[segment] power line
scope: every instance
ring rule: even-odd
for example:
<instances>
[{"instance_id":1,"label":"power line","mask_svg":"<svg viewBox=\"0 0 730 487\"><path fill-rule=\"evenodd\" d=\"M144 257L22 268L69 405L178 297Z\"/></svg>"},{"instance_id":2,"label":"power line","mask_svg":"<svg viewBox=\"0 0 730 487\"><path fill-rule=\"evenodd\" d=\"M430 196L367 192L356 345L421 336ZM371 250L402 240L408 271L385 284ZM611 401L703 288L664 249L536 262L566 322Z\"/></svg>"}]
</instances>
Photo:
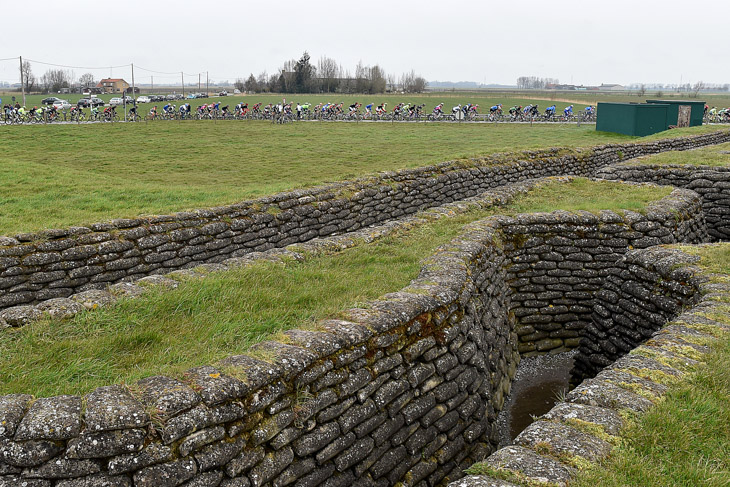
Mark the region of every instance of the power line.
<instances>
[{"instance_id":1,"label":"power line","mask_svg":"<svg viewBox=\"0 0 730 487\"><path fill-rule=\"evenodd\" d=\"M6 58L0 59L0 61L4 61L15 60L19 59L19 57L14 57L10 58Z\"/></svg>"},{"instance_id":2,"label":"power line","mask_svg":"<svg viewBox=\"0 0 730 487\"><path fill-rule=\"evenodd\" d=\"M143 67L139 66L137 66L138 69L157 74L171 75L175 75L176 76L180 74L180 71L174 72L163 72L147 69Z\"/></svg>"},{"instance_id":3,"label":"power line","mask_svg":"<svg viewBox=\"0 0 730 487\"><path fill-rule=\"evenodd\" d=\"M52 66L59 67L75 69L114 69L126 67L130 67L132 64L128 64L113 66L92 67L84 66L77 66L65 65L38 61L36 60L28 59L26 60L34 63Z\"/></svg>"}]
</instances>

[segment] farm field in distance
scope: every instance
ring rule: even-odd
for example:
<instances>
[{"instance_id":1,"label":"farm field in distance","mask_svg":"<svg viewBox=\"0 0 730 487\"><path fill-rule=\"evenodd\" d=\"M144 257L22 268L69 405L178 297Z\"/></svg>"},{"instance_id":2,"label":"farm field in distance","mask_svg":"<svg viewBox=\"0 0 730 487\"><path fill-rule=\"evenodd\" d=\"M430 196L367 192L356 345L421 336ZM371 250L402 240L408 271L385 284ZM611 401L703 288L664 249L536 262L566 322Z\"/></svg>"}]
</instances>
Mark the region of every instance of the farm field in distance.
<instances>
[{"instance_id":1,"label":"farm field in distance","mask_svg":"<svg viewBox=\"0 0 730 487\"><path fill-rule=\"evenodd\" d=\"M0 235L85 224L143 214L159 214L233 203L254 197L390 170L421 166L453 159L483 156L492 153L551 147L581 147L634 140L628 136L597 132L590 125L422 124L297 123L280 126L265 122L243 121L190 121L128 124L57 125L0 127L0 143L3 149L0 167L0 208ZM688 133L695 133L708 128L698 127Z\"/></svg>"}]
</instances>

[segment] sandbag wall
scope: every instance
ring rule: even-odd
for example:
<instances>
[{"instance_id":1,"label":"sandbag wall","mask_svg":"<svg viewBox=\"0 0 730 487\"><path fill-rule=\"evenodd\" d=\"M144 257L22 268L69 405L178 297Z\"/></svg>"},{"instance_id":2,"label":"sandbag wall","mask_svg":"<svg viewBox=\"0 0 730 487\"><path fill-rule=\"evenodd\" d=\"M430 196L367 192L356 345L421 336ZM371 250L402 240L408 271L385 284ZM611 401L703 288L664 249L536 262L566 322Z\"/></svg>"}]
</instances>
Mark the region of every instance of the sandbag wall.
<instances>
[{"instance_id":1,"label":"sandbag wall","mask_svg":"<svg viewBox=\"0 0 730 487\"><path fill-rule=\"evenodd\" d=\"M713 241L730 240L730 168L705 166L675 166L634 163L621 163L600 169L596 176L605 179L644 182L650 182L663 185L669 185L693 190L702 196L703 204L709 235Z\"/></svg>"},{"instance_id":2,"label":"sandbag wall","mask_svg":"<svg viewBox=\"0 0 730 487\"><path fill-rule=\"evenodd\" d=\"M259 349L269 362L246 356L229 357L215 367L194 368L179 379L152 376L130 387L103 387L84 397L62 396L35 400L29 395L0 396L0 486L85 486L89 485L166 487L179 485L232 486L348 486L357 481L364 485L393 485L407 477L414 484L427 480L433 485L493 450L495 412L491 399L506 392L517 361L516 341L507 310L504 257L487 232L470 234L470 241L434 256L411 286L363 309L349 311L350 321L320 322L318 332L290 331L288 343L266 342Z\"/></svg>"},{"instance_id":3,"label":"sandbag wall","mask_svg":"<svg viewBox=\"0 0 730 487\"><path fill-rule=\"evenodd\" d=\"M694 269L686 266L687 255L680 252L655 248L650 250L630 252L609 269L604 285L596 294L591 321L583 331L573 373L576 380L594 376L602 369L611 364L648 339L668 321L679 314L684 308L694 304L699 295L699 282L693 278Z\"/></svg>"},{"instance_id":4,"label":"sandbag wall","mask_svg":"<svg viewBox=\"0 0 730 487\"><path fill-rule=\"evenodd\" d=\"M599 217L562 212L539 216L493 217L470 225L461 236L439 249L425 264L416 280L400 291L343 314L343 319L319 322L315 331L293 330L286 333L286 342L264 342L251 355L231 356L212 366L199 366L178 377L149 377L129 386L104 386L85 396L62 396L37 399L25 394L0 396L0 486L73 487L96 485L145 487L204 486L343 487L353 484L384 487L396 484L434 486L461 476L462 469L492 452L497 445L496 414L502 408L519 360L516 321L538 313L522 314L511 285L526 264L541 270L529 255L539 255L540 245L523 245L532 238L581 237L582 232L595 231L594 239L611 238L611 232L598 232L602 224L637 233L635 243L662 228L673 228L672 240L693 240L703 233L698 196L686 190L678 190L640 214L613 215L603 223ZM556 251L567 242L559 240L543 251Z\"/></svg>"},{"instance_id":5,"label":"sandbag wall","mask_svg":"<svg viewBox=\"0 0 730 487\"><path fill-rule=\"evenodd\" d=\"M593 331L580 350L581 363L594 371L606 365L594 378L585 379L562 400L518 435L513 445L502 448L473 468L472 472L486 472L482 475L472 475L451 483L448 487L513 487L513 483L501 479L518 479L519 485L571 485L576 475L588 465L603 462L617 443L610 438L620 438L627 423L626 413L641 417L668 392L668 385L695 370L713 350L711 343L727 339L730 323L727 302L730 297L730 284L725 276L711 275L708 271L693 265L699 258L676 248L653 247L648 249L630 251L615 266L605 288L598 292L596 308L602 331ZM614 312L613 325L609 327L603 310L609 306ZM612 349L617 339L626 344L617 346L619 353ZM593 362L596 353L607 360ZM637 346L627 354L630 342Z\"/></svg>"},{"instance_id":6,"label":"sandbag wall","mask_svg":"<svg viewBox=\"0 0 730 487\"><path fill-rule=\"evenodd\" d=\"M112 283L188 267L207 262L219 262L229 257L305 241L315 237L345 232L417 212L422 209L473 196L485 190L518 181L553 175L572 175L589 176L602 167L626 159L668 150L682 150L730 141L730 130L710 134L641 143L606 145L584 150L561 150L529 151L464 162L452 162L416 169L405 170L307 190L293 191L229 206L162 216L115 220L105 223L0 238L0 308L69 296L88 289L102 289Z\"/></svg>"},{"instance_id":7,"label":"sandbag wall","mask_svg":"<svg viewBox=\"0 0 730 487\"><path fill-rule=\"evenodd\" d=\"M500 217L500 226L504 241L504 247L510 261L507 277L512 294L511 299L512 310L517 320L516 332L519 337L519 351L526 356L571 350L577 347L583 330L592 324L595 294L615 271L615 263L630 249L641 249L656 245L680 242L697 243L706 241L707 233L700 200L696 193L686 190L674 190L668 197L648 206L645 213L602 211L598 214L587 212L563 212L524 214L514 218Z\"/></svg>"}]
</instances>

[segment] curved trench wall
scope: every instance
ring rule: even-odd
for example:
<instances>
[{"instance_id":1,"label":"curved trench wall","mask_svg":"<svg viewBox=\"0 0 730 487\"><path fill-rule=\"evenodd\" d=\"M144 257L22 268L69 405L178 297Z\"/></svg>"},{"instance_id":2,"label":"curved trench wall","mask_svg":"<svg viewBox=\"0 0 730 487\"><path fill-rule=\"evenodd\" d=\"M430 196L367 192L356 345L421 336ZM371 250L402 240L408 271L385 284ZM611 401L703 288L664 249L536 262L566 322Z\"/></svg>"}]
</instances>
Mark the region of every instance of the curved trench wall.
<instances>
[{"instance_id":1,"label":"curved trench wall","mask_svg":"<svg viewBox=\"0 0 730 487\"><path fill-rule=\"evenodd\" d=\"M305 241L316 237L349 231L417 212L421 209L473 196L485 190L518 181L554 175L572 175L591 176L597 169L621 160L668 150L683 150L730 141L730 131L642 143L600 146L591 149L572 151L563 150L531 151L476 160L465 163L454 162L399 172L301 191L293 191L234 205L171 215L119 220L94 225L0 238L0 308L69 296L90 289L102 289L112 283L197 265L206 262L219 262L231 257Z\"/></svg>"},{"instance_id":2,"label":"curved trench wall","mask_svg":"<svg viewBox=\"0 0 730 487\"><path fill-rule=\"evenodd\" d=\"M603 212L599 216L561 212L541 216L495 217L470 225L464 233L427 260L417 279L401 291L345 313L344 319L319 322L315 331L293 330L286 333L288 343L266 342L257 346L256 358L246 355L230 357L213 366L196 367L178 378L150 377L131 385L102 387L85 396L61 396L37 399L23 393L0 397L0 486L84 487L89 486L287 486L409 485L432 486L460 477L463 469L494 450L498 440L495 422L519 360L517 324L535 311L521 315L514 285L519 273L542 262L524 256L564 250L566 256L582 253L574 250L606 241L619 232L633 232L623 248L611 247L616 260L628 250L628 244L652 243L652 238L676 241L697 241L705 234L697 195L677 189L670 196L648 208L645 214ZM561 296L544 297L550 310ZM587 263L583 257L564 261ZM546 242L526 244L536 237Z\"/></svg>"},{"instance_id":3,"label":"curved trench wall","mask_svg":"<svg viewBox=\"0 0 730 487\"><path fill-rule=\"evenodd\" d=\"M543 485L568 486L578 470L607 457L613 448L610 439L621 435L625 412L641 415L655 404L667 390L667 385L680 379L711 351L707 344L730 335L730 315L727 310L727 301L730 296L730 283L711 283L709 276L693 264L698 258L672 248L653 247L645 250L632 250L616 263L605 289L598 293L597 313L604 325L609 325L601 309L612 304L625 303L614 308L615 315L611 326L602 326L604 335L597 339L595 332L581 344L581 357L591 359L596 352L592 347L586 348L588 342L596 343L604 358L617 359L591 379L586 379L548 412L522 432L515 440L513 445L500 449L471 470L483 475L472 475L451 483L448 487L515 487L514 483L502 479L516 480L519 485ZM627 354L628 347L618 347L618 353L601 344L614 339L642 344ZM724 318L722 323L707 317Z\"/></svg>"},{"instance_id":4,"label":"curved trench wall","mask_svg":"<svg viewBox=\"0 0 730 487\"><path fill-rule=\"evenodd\" d=\"M597 172L596 176L605 179L655 183L690 189L701 195L708 228L709 235L713 241L730 240L730 168L705 166L678 166L656 165L636 163L621 163L602 168Z\"/></svg>"},{"instance_id":5,"label":"curved trench wall","mask_svg":"<svg viewBox=\"0 0 730 487\"><path fill-rule=\"evenodd\" d=\"M697 283L693 281L691 272L684 268L674 269L677 265L676 252L653 249L645 252L633 251L611 268L602 288L596 293L591 322L583 331L578 354L575 359L574 371L579 378L595 376L598 372L629 352L648 339L670 319L678 315L682 309L693 304L699 296Z\"/></svg>"}]
</instances>

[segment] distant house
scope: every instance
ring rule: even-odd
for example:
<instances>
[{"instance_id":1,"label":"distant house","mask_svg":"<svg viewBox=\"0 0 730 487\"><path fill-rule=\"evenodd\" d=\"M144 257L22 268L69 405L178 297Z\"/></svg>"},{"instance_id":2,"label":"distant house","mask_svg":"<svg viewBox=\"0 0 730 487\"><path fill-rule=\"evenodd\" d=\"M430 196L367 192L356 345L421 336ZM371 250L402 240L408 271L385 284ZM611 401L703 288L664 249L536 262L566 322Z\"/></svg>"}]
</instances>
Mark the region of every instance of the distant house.
<instances>
[{"instance_id":1,"label":"distant house","mask_svg":"<svg viewBox=\"0 0 730 487\"><path fill-rule=\"evenodd\" d=\"M626 89L623 85L617 84L601 84L599 88L600 91L625 91Z\"/></svg>"},{"instance_id":2,"label":"distant house","mask_svg":"<svg viewBox=\"0 0 730 487\"><path fill-rule=\"evenodd\" d=\"M124 79L106 78L108 79L103 79L97 84L97 88L101 88L104 93L121 93L125 92L130 85Z\"/></svg>"}]
</instances>

